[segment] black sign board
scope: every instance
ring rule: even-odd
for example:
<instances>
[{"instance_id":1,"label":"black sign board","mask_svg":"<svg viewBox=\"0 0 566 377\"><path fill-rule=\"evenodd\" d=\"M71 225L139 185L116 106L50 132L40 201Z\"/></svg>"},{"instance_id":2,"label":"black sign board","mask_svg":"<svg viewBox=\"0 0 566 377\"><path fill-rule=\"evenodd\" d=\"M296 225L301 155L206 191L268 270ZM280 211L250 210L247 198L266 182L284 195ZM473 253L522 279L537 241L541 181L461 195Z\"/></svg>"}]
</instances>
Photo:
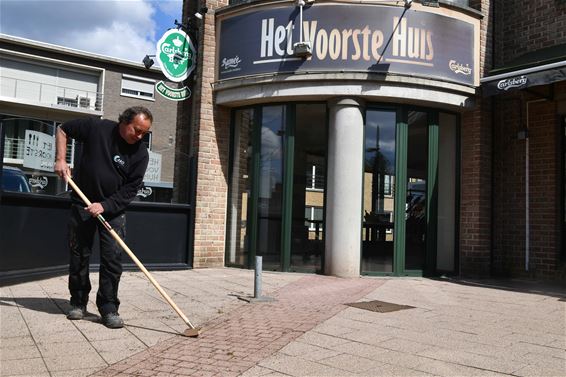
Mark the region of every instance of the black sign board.
<instances>
[{"instance_id":1,"label":"black sign board","mask_svg":"<svg viewBox=\"0 0 566 377\"><path fill-rule=\"evenodd\" d=\"M359 4L341 4L315 3L303 9L303 41L310 41L312 54L309 58L293 56L293 45L301 40L299 8L295 6L263 7L247 13L223 16L219 22L219 43L218 76L220 80L258 74L316 72L332 71L389 73L438 79L471 86L475 85L476 65L474 50L478 48L475 39L475 24L443 15L399 7Z\"/></svg>"},{"instance_id":2,"label":"black sign board","mask_svg":"<svg viewBox=\"0 0 566 377\"><path fill-rule=\"evenodd\" d=\"M484 96L489 96L507 93L512 91L534 86L551 84L552 82L566 81L566 61L562 64L553 64L549 68L540 67L540 70L534 69L518 71L507 74L498 75L492 80L488 77L482 80L482 90Z\"/></svg>"}]
</instances>

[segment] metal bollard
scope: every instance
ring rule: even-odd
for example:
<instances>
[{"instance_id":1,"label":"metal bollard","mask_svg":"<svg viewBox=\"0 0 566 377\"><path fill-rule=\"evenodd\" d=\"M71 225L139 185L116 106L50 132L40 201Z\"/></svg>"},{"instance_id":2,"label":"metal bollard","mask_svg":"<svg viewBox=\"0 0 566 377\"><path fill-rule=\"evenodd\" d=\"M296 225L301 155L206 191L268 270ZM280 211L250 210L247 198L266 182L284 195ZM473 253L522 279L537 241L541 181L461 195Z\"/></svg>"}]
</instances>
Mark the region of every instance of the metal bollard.
<instances>
[{"instance_id":1,"label":"metal bollard","mask_svg":"<svg viewBox=\"0 0 566 377\"><path fill-rule=\"evenodd\" d=\"M254 287L254 298L256 299L260 299L261 297L261 293L262 289L261 285L262 273L262 256L256 256L255 259L255 266Z\"/></svg>"}]
</instances>

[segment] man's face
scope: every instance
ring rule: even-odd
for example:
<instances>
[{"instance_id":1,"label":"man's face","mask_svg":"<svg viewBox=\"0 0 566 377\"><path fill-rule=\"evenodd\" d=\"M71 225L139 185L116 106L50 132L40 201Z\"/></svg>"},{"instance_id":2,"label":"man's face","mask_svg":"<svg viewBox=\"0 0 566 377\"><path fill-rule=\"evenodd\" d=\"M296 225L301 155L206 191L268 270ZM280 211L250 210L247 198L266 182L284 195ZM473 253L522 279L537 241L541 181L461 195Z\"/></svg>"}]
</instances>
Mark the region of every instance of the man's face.
<instances>
[{"instance_id":1,"label":"man's face","mask_svg":"<svg viewBox=\"0 0 566 377\"><path fill-rule=\"evenodd\" d=\"M137 114L139 115L135 116L131 123L127 124L120 124L120 134L125 141L129 144L134 144L143 138L146 133L148 133L151 127L151 121L142 114Z\"/></svg>"}]
</instances>

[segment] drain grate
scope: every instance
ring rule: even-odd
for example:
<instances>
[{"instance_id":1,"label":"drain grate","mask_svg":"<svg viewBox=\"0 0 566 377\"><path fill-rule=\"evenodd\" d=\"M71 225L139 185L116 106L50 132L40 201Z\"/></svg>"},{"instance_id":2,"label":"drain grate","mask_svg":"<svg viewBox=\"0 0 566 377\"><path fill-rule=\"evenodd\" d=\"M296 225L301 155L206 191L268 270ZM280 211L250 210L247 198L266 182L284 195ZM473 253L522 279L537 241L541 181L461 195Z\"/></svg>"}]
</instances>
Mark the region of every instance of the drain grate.
<instances>
[{"instance_id":1,"label":"drain grate","mask_svg":"<svg viewBox=\"0 0 566 377\"><path fill-rule=\"evenodd\" d=\"M348 303L344 305L346 305L357 308L371 311L376 312L385 313L414 308L413 306L403 305L392 303L374 300L374 301L361 302L353 303Z\"/></svg>"}]
</instances>

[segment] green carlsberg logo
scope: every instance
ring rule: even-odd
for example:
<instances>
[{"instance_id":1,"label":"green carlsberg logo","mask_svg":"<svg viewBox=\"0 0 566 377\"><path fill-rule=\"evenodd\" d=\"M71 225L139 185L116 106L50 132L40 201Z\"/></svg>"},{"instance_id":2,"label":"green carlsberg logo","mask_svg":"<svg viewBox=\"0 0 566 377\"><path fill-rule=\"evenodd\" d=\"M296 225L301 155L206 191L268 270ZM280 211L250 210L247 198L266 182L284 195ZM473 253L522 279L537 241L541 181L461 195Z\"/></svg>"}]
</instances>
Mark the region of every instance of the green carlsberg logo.
<instances>
[{"instance_id":1,"label":"green carlsberg logo","mask_svg":"<svg viewBox=\"0 0 566 377\"><path fill-rule=\"evenodd\" d=\"M174 82L180 82L188 77L195 67L196 50L191 40L186 33L181 30L175 29L171 29L166 32L157 43L157 47L156 56L160 63L163 74L169 79Z\"/></svg>"}]
</instances>

